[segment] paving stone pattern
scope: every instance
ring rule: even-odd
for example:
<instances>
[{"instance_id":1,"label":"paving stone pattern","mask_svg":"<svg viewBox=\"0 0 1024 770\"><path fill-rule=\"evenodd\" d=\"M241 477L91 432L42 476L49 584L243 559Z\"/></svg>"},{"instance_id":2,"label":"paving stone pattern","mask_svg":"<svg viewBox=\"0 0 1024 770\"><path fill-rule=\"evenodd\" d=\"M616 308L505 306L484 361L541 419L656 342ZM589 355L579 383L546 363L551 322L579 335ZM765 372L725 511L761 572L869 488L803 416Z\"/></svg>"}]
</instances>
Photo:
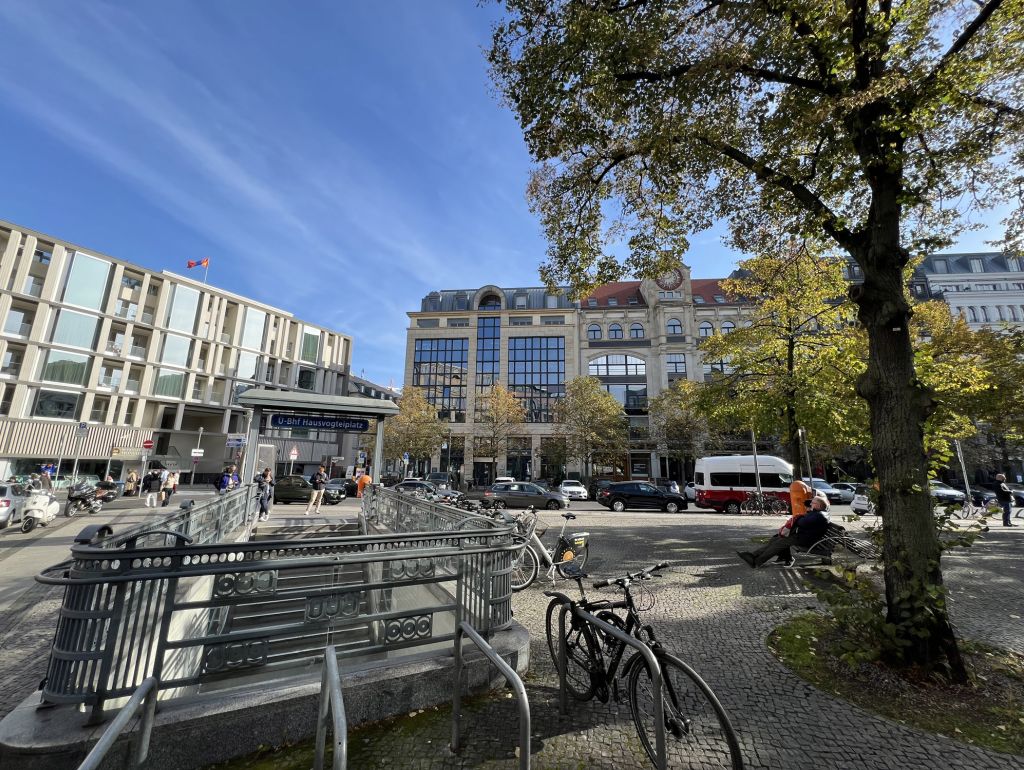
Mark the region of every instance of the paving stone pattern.
<instances>
[{"instance_id":1,"label":"paving stone pattern","mask_svg":"<svg viewBox=\"0 0 1024 770\"><path fill-rule=\"evenodd\" d=\"M799 571L772 567L754 571L738 560L733 552L751 547L751 538L769 533L777 520L702 514L621 514L581 512L574 526L592 532L589 571L593 577L609 577L665 560L674 566L652 584L657 604L647 615L668 648L695 667L711 685L733 718L747 767L802 770L1020 769L1024 759L983 751L876 717L807 685L775 660L764 643L771 629L794 612L818 606L802 583ZM572 703L568 717L558 715L556 678L544 637L545 590L551 584L541 581L514 598L515 618L530 630L532 665L526 681L532 713L533 767L550 770L650 768L632 725L628 704ZM449 752L450 711L444 707L351 732L349 768L518 768L514 753L518 732L515 702L505 693L468 702L463 720L463 751L458 757ZM1024 651L1022 562L1024 529L995 529L967 554L948 557L945 570L954 599L954 619L964 636ZM6 712L33 690L42 675L60 594L40 585L0 619L0 715ZM828 738L803 737L796 724L815 723ZM706 758L695 756L689 768L708 768Z\"/></svg>"}]
</instances>

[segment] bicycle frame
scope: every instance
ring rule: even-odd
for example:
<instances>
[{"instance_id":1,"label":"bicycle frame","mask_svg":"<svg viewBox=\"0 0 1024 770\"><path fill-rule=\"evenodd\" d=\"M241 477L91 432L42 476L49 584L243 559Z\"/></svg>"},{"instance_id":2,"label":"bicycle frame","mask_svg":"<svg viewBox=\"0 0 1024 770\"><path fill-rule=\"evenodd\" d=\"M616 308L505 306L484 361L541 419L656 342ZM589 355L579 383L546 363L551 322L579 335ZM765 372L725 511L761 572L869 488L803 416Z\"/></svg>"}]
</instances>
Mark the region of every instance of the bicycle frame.
<instances>
[{"instance_id":1,"label":"bicycle frame","mask_svg":"<svg viewBox=\"0 0 1024 770\"><path fill-rule=\"evenodd\" d=\"M538 558L547 569L547 578L553 581L556 569L565 562L554 563L554 554L559 551L559 546L564 546L564 549L573 549L578 538L589 538L589 532L572 533L572 541L564 535L569 519L563 518L563 524L554 547L550 550L545 546L535 530L531 535L529 541L533 546Z\"/></svg>"}]
</instances>

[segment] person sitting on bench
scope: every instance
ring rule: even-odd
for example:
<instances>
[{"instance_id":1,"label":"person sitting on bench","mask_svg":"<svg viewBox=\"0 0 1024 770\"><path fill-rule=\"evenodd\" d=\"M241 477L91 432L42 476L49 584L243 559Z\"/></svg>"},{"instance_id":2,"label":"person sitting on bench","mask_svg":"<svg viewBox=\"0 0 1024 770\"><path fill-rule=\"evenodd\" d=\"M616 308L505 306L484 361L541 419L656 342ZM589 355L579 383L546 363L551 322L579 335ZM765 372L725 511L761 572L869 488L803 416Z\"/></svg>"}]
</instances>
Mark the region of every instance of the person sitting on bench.
<instances>
[{"instance_id":1,"label":"person sitting on bench","mask_svg":"<svg viewBox=\"0 0 1024 770\"><path fill-rule=\"evenodd\" d=\"M792 515L766 545L754 552L736 552L752 569L762 566L773 557L777 556L784 566L791 567L796 563L790 550L791 546L796 545L806 548L819 541L824 535L830 522L823 512L826 504L821 498L816 497L811 500L809 511L800 516Z\"/></svg>"}]
</instances>

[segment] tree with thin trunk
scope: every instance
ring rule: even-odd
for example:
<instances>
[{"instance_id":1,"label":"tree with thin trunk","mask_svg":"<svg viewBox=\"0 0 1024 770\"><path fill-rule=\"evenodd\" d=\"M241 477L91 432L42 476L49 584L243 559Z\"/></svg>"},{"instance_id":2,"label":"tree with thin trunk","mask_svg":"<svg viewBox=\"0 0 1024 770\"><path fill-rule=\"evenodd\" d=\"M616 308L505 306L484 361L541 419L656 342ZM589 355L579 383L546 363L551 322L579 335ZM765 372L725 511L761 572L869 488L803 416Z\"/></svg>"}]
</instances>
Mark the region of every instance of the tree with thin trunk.
<instances>
[{"instance_id":1,"label":"tree with thin trunk","mask_svg":"<svg viewBox=\"0 0 1024 770\"><path fill-rule=\"evenodd\" d=\"M699 400L700 384L683 378L676 381L649 401L649 420L651 437L665 454L678 460L681 471L685 472L687 458L695 459L704 455L708 449L717 444L717 436L713 430Z\"/></svg>"},{"instance_id":2,"label":"tree with thin trunk","mask_svg":"<svg viewBox=\"0 0 1024 770\"><path fill-rule=\"evenodd\" d=\"M478 443L482 452L492 457L492 482L497 476L498 457L506 453L509 436L526 420L526 411L522 404L521 399L501 384L495 384L485 396L477 396L483 399L483 408L477 423L482 426L482 433L478 437Z\"/></svg>"},{"instance_id":3,"label":"tree with thin trunk","mask_svg":"<svg viewBox=\"0 0 1024 770\"><path fill-rule=\"evenodd\" d=\"M399 459L407 452L411 459L429 459L447 437L447 425L438 418L437 408L431 404L419 388L406 388L398 400L399 414L386 419L384 433L384 459ZM361 444L368 455L372 458L376 441L374 427L371 432L366 433Z\"/></svg>"},{"instance_id":4,"label":"tree with thin trunk","mask_svg":"<svg viewBox=\"0 0 1024 770\"><path fill-rule=\"evenodd\" d=\"M884 567L887 620L896 641L893 663L948 669L957 681L967 677L947 612L928 481L923 428L936 403L915 370L905 270L913 256L950 244L964 222L964 211L1000 204L1024 186L1024 0L889 0L828 3L817 0L503 0L507 17L495 26L489 57L497 86L518 117L531 155L540 163L527 191L549 237L549 259L540 272L551 285L568 281L579 295L594 283L625 274L655 276L678 263L692 235L725 218L735 247L759 254L766 234L827 239L861 267L864 283L849 289L868 339L869 358L856 390L867 402L885 538ZM628 254L621 263L608 243L623 238ZM1024 233L1016 218L1008 228L1011 236Z\"/></svg>"},{"instance_id":5,"label":"tree with thin trunk","mask_svg":"<svg viewBox=\"0 0 1024 770\"><path fill-rule=\"evenodd\" d=\"M629 448L628 420L620 403L606 391L597 378L582 375L566 383L565 396L558 401L555 410L555 431L557 436L564 440L567 458L583 466L585 476L590 477L593 464L623 465Z\"/></svg>"}]
</instances>

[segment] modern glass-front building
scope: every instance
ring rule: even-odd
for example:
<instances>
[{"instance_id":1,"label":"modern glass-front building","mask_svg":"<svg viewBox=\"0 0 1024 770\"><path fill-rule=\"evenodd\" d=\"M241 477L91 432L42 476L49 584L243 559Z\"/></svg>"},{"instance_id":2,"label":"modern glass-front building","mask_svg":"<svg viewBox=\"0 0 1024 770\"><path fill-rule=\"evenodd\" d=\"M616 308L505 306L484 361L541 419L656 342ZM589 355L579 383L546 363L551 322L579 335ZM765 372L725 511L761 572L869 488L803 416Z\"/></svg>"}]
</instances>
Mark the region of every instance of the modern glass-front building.
<instances>
[{"instance_id":1,"label":"modern glass-front building","mask_svg":"<svg viewBox=\"0 0 1024 770\"><path fill-rule=\"evenodd\" d=\"M158 273L10 223L0 224L0 474L37 472L41 464L62 462L62 474L78 458L80 472L121 476L146 461L197 474L213 473L236 458L237 450L226 448L227 434L245 432L247 412L237 405L237 395L252 386L345 395L351 359L351 338L297 319L290 313L168 271ZM298 469L337 454L340 437L332 432L266 431L285 460L292 446L299 450ZM193 464L194 449L203 455Z\"/></svg>"}]
</instances>

